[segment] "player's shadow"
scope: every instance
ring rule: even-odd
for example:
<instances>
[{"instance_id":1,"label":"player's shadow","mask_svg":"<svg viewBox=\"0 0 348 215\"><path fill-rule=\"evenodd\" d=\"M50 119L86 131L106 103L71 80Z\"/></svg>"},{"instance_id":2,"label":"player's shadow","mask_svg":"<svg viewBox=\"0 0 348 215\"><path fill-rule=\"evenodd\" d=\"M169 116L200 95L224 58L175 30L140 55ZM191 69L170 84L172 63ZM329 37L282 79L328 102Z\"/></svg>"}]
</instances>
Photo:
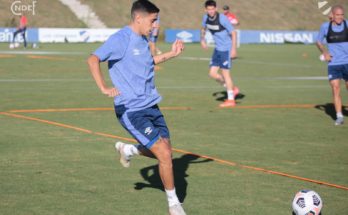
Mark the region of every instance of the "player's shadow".
<instances>
[{"instance_id":1,"label":"player's shadow","mask_svg":"<svg viewBox=\"0 0 348 215\"><path fill-rule=\"evenodd\" d=\"M190 164L195 164L209 162L214 160L209 159L197 160L201 157L189 154L187 154L173 160L174 179L176 191L180 202L184 202L187 192L187 188L188 184L185 178L190 176L186 173L188 169ZM164 191L163 185L160 178L159 174L158 165L153 165L140 170L140 174L147 183L139 182L135 183L134 189L139 190L146 188L153 188L158 189Z\"/></svg>"},{"instance_id":2,"label":"player's shadow","mask_svg":"<svg viewBox=\"0 0 348 215\"><path fill-rule=\"evenodd\" d=\"M221 92L216 92L211 95L214 97L216 97L216 101L225 101L227 98L227 92L225 91L219 91ZM241 93L239 93L235 98L235 100L240 100L245 98L245 95Z\"/></svg>"},{"instance_id":3,"label":"player's shadow","mask_svg":"<svg viewBox=\"0 0 348 215\"><path fill-rule=\"evenodd\" d=\"M316 105L315 108L322 111L326 111L324 112L334 120L336 120L336 113L334 105L335 104L329 103L321 105ZM342 110L342 114L346 116L348 116L348 106L343 106Z\"/></svg>"}]
</instances>

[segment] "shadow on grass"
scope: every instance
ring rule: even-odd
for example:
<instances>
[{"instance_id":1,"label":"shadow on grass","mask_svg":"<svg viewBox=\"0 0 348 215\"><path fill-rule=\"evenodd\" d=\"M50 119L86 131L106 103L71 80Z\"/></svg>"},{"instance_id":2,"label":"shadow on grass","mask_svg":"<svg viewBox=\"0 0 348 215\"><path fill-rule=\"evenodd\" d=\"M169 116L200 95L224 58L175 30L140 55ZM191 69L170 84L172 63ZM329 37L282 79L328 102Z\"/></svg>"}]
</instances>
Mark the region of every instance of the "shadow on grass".
<instances>
[{"instance_id":1,"label":"shadow on grass","mask_svg":"<svg viewBox=\"0 0 348 215\"><path fill-rule=\"evenodd\" d=\"M214 160L209 159L201 160L196 160L200 157L193 155L187 154L177 158L173 159L173 165L175 185L178 198L180 202L184 202L186 195L188 183L187 183L186 179L189 175L186 173L188 169L190 164L195 164L209 162ZM158 189L164 191L162 183L159 176L158 165L153 165L140 170L140 174L147 183L140 182L136 183L134 189L139 190L146 188L153 188Z\"/></svg>"},{"instance_id":2,"label":"shadow on grass","mask_svg":"<svg viewBox=\"0 0 348 215\"><path fill-rule=\"evenodd\" d=\"M336 113L334 105L335 104L329 103L321 105L316 105L315 108L320 110L323 111L334 120L336 120ZM344 116L348 116L348 106L343 106L342 111L342 112Z\"/></svg>"},{"instance_id":3,"label":"shadow on grass","mask_svg":"<svg viewBox=\"0 0 348 215\"><path fill-rule=\"evenodd\" d=\"M221 92L216 92L211 95L214 97L216 97L216 101L225 101L227 98L227 92L225 91L219 91ZM238 101L236 100L241 100L245 98L245 95L241 93L240 93L236 96L235 100Z\"/></svg>"}]
</instances>

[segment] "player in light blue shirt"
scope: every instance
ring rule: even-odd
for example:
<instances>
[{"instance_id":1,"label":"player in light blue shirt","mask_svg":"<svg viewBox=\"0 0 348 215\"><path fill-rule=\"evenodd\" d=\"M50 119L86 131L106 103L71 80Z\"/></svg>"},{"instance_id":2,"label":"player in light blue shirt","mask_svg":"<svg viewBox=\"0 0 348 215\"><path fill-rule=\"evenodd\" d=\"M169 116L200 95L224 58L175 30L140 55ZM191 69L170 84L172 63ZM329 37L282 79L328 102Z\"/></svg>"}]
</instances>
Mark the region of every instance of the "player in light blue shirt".
<instances>
[{"instance_id":1,"label":"player in light blue shirt","mask_svg":"<svg viewBox=\"0 0 348 215\"><path fill-rule=\"evenodd\" d=\"M215 0L209 0L205 2L205 8L207 13L203 17L202 23L201 38L201 46L205 49L207 49L207 45L205 40L205 36L207 29L212 34L215 42L215 48L210 65L210 69L209 73L210 77L214 79L218 82L225 86L227 90L227 100L219 105L219 106L223 108L228 107L233 107L236 105L235 98L239 92L238 87L234 86L230 73L231 63L231 59L237 57L236 46L237 42L236 33L232 25L226 16L222 14L218 13ZM221 69L221 74L219 73L219 69Z\"/></svg>"},{"instance_id":2,"label":"player in light blue shirt","mask_svg":"<svg viewBox=\"0 0 348 215\"><path fill-rule=\"evenodd\" d=\"M123 105L130 111L135 111L144 109L152 106L160 102L161 98L155 86L154 79L154 60L149 50L148 39L147 41L146 36L140 35L133 31L130 26L126 26L116 33L111 36L108 40L93 53L93 55L97 56L101 62L108 61L109 74L112 82L120 93L118 96L114 97L114 103L116 106Z\"/></svg>"},{"instance_id":3,"label":"player in light blue shirt","mask_svg":"<svg viewBox=\"0 0 348 215\"><path fill-rule=\"evenodd\" d=\"M336 113L337 118L334 125L340 125L344 123L344 118L342 112L342 102L340 92L340 81L342 78L345 82L347 90L348 88L348 21L344 19L344 10L342 6L338 5L332 7L332 17L331 21L323 24L320 29L317 40L317 46L327 62L328 62L328 78L332 89L334 102ZM328 49L325 48L325 41Z\"/></svg>"},{"instance_id":4,"label":"player in light blue shirt","mask_svg":"<svg viewBox=\"0 0 348 215\"><path fill-rule=\"evenodd\" d=\"M112 36L89 57L88 62L91 73L97 85L103 94L114 98L115 113L120 123L140 144L136 145L128 144L122 142L118 142L114 145L120 156L120 162L125 167L129 167L131 157L135 155L141 155L157 158L159 163L159 171L167 196L169 208L169 214L174 215L186 215L176 194L174 183L170 138L169 131L163 116L157 105L161 99L154 82L154 65L160 63L177 56L182 52L184 47L183 42L178 40L173 43L171 51L155 56L151 55L147 38L153 28L158 16L159 10L154 4L146 0L137 0L132 4L131 14L132 20L130 25L123 28ZM107 87L100 68L100 62L108 61L109 74L114 87Z\"/></svg>"},{"instance_id":5,"label":"player in light blue shirt","mask_svg":"<svg viewBox=\"0 0 348 215\"><path fill-rule=\"evenodd\" d=\"M234 31L234 28L229 21L227 17L223 14L216 12L215 15L219 19L215 26L213 25L216 23L209 23L210 20L208 20L209 15L205 14L203 17L202 24L202 28L211 31L212 34L214 39L215 45L215 49L219 51L231 51L232 44L232 40L231 35Z\"/></svg>"}]
</instances>

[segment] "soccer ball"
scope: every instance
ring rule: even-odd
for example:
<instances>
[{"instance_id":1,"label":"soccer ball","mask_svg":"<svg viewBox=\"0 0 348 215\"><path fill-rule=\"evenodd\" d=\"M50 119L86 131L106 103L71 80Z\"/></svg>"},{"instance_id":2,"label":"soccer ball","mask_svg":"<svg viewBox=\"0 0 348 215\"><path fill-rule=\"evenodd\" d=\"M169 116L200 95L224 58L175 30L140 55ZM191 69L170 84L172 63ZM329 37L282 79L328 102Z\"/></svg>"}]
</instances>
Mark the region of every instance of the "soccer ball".
<instances>
[{"instance_id":1,"label":"soccer ball","mask_svg":"<svg viewBox=\"0 0 348 215\"><path fill-rule=\"evenodd\" d=\"M295 215L318 215L320 214L323 203L320 196L315 191L309 190L300 190L295 196L293 200L292 205L293 211Z\"/></svg>"},{"instance_id":2,"label":"soccer ball","mask_svg":"<svg viewBox=\"0 0 348 215\"><path fill-rule=\"evenodd\" d=\"M9 47L10 49L14 49L15 47L14 43L10 43Z\"/></svg>"}]
</instances>

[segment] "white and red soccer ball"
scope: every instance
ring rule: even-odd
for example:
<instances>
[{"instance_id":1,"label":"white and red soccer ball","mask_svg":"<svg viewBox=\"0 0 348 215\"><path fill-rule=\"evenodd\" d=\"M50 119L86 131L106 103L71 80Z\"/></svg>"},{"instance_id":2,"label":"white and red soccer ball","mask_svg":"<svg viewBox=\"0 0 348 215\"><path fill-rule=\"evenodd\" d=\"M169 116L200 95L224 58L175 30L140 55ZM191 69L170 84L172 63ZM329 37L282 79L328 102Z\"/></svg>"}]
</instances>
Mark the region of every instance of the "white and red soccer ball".
<instances>
[{"instance_id":1,"label":"white and red soccer ball","mask_svg":"<svg viewBox=\"0 0 348 215\"><path fill-rule=\"evenodd\" d=\"M310 190L300 190L295 196L293 200L292 205L293 213L296 215L320 215L323 204L322 200L318 193L314 191Z\"/></svg>"}]
</instances>

